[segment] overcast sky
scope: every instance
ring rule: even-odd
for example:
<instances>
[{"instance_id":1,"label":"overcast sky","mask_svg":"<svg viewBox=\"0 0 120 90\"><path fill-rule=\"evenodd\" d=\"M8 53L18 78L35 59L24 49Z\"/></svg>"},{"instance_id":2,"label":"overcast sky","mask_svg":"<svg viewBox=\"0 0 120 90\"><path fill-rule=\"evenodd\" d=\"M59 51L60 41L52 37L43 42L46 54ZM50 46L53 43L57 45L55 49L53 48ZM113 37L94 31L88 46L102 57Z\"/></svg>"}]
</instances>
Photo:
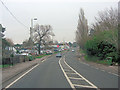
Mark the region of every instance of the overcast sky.
<instances>
[{"instance_id":1,"label":"overcast sky","mask_svg":"<svg viewBox=\"0 0 120 90\"><path fill-rule=\"evenodd\" d=\"M97 16L98 11L102 11L106 9L106 8L115 7L117 8L118 7L117 2L120 0L96 0L98 1L92 0L52 0L2 0L4 3L9 9L17 18L18 19L29 28L31 24L30 25L31 18L37 17L37 21L34 21L34 24L38 23L44 25L48 24L52 26L53 28L53 32L54 32L56 36L53 38L59 41L75 41L75 30L77 29L78 17L80 9L81 8L83 8L85 13L85 15L88 21L89 26L90 25L95 22L94 17ZM2 11L2 18L0 15L0 23L1 23L6 27L6 31L5 33L6 37L11 38L14 42L15 43L21 43L25 40L29 38L29 29L26 28L16 21L4 7L0 2L0 6Z\"/></svg>"}]
</instances>

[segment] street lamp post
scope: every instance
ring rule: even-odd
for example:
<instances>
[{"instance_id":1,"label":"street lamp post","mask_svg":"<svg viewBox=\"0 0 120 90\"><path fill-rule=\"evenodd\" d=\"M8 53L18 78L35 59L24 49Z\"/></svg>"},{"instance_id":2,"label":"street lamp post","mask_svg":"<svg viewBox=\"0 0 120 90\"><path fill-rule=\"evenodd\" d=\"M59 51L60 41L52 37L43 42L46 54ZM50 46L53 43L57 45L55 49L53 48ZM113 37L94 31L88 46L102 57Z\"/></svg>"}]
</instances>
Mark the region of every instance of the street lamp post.
<instances>
[{"instance_id":1,"label":"street lamp post","mask_svg":"<svg viewBox=\"0 0 120 90\"><path fill-rule=\"evenodd\" d=\"M38 19L36 18L32 19L31 18L31 22L30 33L30 38L32 38L33 28L34 28L33 25L33 21Z\"/></svg>"}]
</instances>

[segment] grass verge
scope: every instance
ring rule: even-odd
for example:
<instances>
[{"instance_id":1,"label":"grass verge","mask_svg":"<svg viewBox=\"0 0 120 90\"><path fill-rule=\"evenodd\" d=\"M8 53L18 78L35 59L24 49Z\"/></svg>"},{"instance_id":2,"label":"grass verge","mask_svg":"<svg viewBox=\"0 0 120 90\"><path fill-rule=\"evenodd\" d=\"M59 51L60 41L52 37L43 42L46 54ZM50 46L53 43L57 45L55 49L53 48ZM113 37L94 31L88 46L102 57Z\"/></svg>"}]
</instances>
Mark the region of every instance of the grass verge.
<instances>
[{"instance_id":1,"label":"grass verge","mask_svg":"<svg viewBox=\"0 0 120 90\"><path fill-rule=\"evenodd\" d=\"M89 61L101 64L109 65L108 64L107 60L100 60L99 57L93 56L91 56L87 55L87 54L84 50L80 50L80 53L86 55L84 57L86 61Z\"/></svg>"},{"instance_id":2,"label":"grass verge","mask_svg":"<svg viewBox=\"0 0 120 90\"><path fill-rule=\"evenodd\" d=\"M36 58L41 58L48 55L45 54L43 55L36 56Z\"/></svg>"},{"instance_id":3,"label":"grass verge","mask_svg":"<svg viewBox=\"0 0 120 90\"><path fill-rule=\"evenodd\" d=\"M7 67L12 66L12 64L8 64L6 65L0 65L0 68L4 68Z\"/></svg>"}]
</instances>

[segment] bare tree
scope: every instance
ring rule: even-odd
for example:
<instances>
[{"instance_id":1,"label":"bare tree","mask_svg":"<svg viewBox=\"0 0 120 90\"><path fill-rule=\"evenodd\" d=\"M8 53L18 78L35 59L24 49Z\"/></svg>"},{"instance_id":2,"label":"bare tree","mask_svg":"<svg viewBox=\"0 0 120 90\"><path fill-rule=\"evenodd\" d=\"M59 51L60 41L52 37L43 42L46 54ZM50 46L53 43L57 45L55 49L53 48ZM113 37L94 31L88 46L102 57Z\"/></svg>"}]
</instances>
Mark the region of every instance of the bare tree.
<instances>
[{"instance_id":1,"label":"bare tree","mask_svg":"<svg viewBox=\"0 0 120 90\"><path fill-rule=\"evenodd\" d=\"M54 34L52 30L52 27L49 25L42 25L36 24L34 30L33 31L33 35L32 40L33 38L34 43L38 43L38 49L39 55L41 50L41 45L44 44L50 40L53 35L54 37Z\"/></svg>"},{"instance_id":2,"label":"bare tree","mask_svg":"<svg viewBox=\"0 0 120 90\"><path fill-rule=\"evenodd\" d=\"M95 17L96 21L93 25L94 30L96 31L101 30L99 31L108 30L115 30L118 25L118 11L115 7L113 10L112 6L110 9L107 9L98 13L98 17Z\"/></svg>"},{"instance_id":3,"label":"bare tree","mask_svg":"<svg viewBox=\"0 0 120 90\"><path fill-rule=\"evenodd\" d=\"M87 18L86 20L84 13L84 11L81 7L80 11L78 23L76 34L76 40L78 44L81 48L84 48L84 45L87 39L88 35L88 27Z\"/></svg>"},{"instance_id":4,"label":"bare tree","mask_svg":"<svg viewBox=\"0 0 120 90\"><path fill-rule=\"evenodd\" d=\"M96 21L93 25L93 29L95 30L95 34L102 32L100 31L110 30L111 32L111 38L106 38L105 40L110 42L110 43L114 44L117 49L118 47L118 33L116 33L116 30L118 32L118 19L119 21L118 16L118 9L116 8L112 8L112 7L109 9L107 9L98 13L98 17L95 17Z\"/></svg>"}]
</instances>

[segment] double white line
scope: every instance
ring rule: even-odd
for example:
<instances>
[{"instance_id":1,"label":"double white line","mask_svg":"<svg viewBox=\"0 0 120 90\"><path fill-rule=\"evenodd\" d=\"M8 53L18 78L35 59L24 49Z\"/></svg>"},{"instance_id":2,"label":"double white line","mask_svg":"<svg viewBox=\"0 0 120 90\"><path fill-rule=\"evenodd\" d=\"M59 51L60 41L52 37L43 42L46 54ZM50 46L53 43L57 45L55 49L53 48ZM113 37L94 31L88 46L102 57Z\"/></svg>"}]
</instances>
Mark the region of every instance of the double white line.
<instances>
[{"instance_id":1,"label":"double white line","mask_svg":"<svg viewBox=\"0 0 120 90\"><path fill-rule=\"evenodd\" d=\"M76 74L81 78L75 78L75 79L79 80L79 79L84 80L92 86L81 85L77 84L73 84L70 79L72 79L73 78L74 80L74 77L72 77L72 78L67 76L67 72L64 71L66 70L64 70L62 65L61 62L62 58L63 59L62 57L59 61L59 64L66 78L70 85L72 89L76 90L75 87L76 86L88 88L96 88L97 90L97 87L85 78L81 75L75 70L71 67L65 62L65 56L64 58L64 62L71 70L75 72L75 74Z\"/></svg>"}]
</instances>

